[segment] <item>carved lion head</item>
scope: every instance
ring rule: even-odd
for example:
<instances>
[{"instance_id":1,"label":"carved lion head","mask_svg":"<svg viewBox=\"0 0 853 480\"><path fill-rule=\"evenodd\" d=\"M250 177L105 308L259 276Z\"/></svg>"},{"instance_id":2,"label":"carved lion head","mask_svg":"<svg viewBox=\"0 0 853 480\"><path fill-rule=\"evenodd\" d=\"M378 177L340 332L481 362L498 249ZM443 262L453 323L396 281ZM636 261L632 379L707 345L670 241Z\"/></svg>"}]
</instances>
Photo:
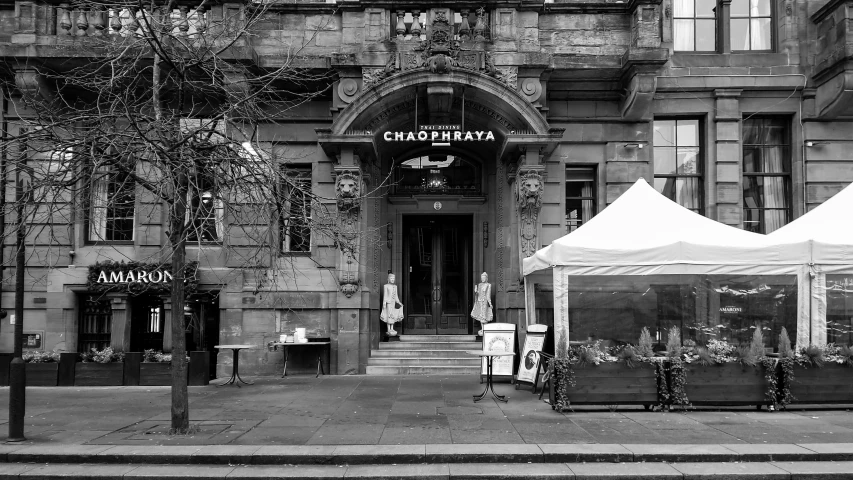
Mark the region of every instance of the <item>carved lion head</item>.
<instances>
[{"instance_id":1,"label":"carved lion head","mask_svg":"<svg viewBox=\"0 0 853 480\"><path fill-rule=\"evenodd\" d=\"M341 207L346 208L354 205L360 195L359 177L351 172L347 171L338 175L336 183L336 195L339 208Z\"/></svg>"}]
</instances>

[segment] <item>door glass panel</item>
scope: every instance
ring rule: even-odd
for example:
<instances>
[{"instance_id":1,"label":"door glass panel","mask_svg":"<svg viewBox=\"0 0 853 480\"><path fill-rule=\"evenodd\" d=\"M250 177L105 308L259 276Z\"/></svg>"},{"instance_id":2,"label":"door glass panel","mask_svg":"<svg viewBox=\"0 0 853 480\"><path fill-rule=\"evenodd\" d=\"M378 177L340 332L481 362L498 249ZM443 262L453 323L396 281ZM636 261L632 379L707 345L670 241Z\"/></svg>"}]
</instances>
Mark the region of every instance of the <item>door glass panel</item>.
<instances>
[{"instance_id":1,"label":"door glass panel","mask_svg":"<svg viewBox=\"0 0 853 480\"><path fill-rule=\"evenodd\" d=\"M409 315L416 314L431 314L432 268L433 243L432 245L433 228L427 227L415 227L409 229L408 239L409 243L409 266L411 270L408 276L410 297L409 304L405 306Z\"/></svg>"},{"instance_id":2,"label":"door glass panel","mask_svg":"<svg viewBox=\"0 0 853 480\"><path fill-rule=\"evenodd\" d=\"M443 234L443 259L442 270L443 276L442 299L443 305L442 314L464 314L464 306L465 287L464 280L465 268L464 244L461 240L459 228L455 227L445 228Z\"/></svg>"}]
</instances>

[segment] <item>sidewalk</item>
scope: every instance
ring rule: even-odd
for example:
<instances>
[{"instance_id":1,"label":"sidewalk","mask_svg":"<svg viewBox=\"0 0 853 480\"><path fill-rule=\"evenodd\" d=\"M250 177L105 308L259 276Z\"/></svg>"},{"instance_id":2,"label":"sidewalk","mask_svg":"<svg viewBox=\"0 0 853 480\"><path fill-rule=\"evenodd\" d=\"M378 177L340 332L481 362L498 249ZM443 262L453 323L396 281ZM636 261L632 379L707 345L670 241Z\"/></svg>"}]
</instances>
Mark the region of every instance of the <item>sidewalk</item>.
<instances>
[{"instance_id":1,"label":"sidewalk","mask_svg":"<svg viewBox=\"0 0 853 480\"><path fill-rule=\"evenodd\" d=\"M798 407L786 412L755 411L755 407L719 409L697 408L684 412L649 412L640 407L577 407L574 412L556 413L528 389L516 390L509 384L496 384L497 393L510 395L508 404L487 400L474 404L470 396L483 390L476 376L369 377L365 376L297 376L284 379L265 377L248 386L190 387L191 422L199 431L187 436L168 436L170 395L169 387L31 387L27 389L26 443L0 445L1 478L53 478L51 472L73 472L85 467L88 476L100 478L164 478L152 464L166 465L181 478L288 477L269 469L298 464L302 469L287 470L298 478L340 478L344 476L370 478L583 478L591 463L598 463L598 478L690 478L689 471L724 472L708 478L742 478L750 468L773 473L759 478L797 478L795 471L825 474L803 478L853 478L853 420L853 414L844 407ZM0 403L8 406L8 388L1 388ZM2 407L0 415L4 431L8 410Z\"/></svg>"}]
</instances>

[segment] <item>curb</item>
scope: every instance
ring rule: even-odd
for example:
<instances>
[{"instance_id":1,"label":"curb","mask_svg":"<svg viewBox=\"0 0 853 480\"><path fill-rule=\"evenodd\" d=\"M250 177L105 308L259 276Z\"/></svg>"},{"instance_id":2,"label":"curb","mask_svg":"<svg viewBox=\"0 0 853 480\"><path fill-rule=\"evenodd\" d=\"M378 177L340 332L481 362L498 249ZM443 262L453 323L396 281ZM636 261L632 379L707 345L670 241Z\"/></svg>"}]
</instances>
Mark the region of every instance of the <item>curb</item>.
<instances>
[{"instance_id":1,"label":"curb","mask_svg":"<svg viewBox=\"0 0 853 480\"><path fill-rule=\"evenodd\" d=\"M224 445L169 446L137 445L0 445L0 463L131 464L238 465L392 465L499 463L522 464L576 463L729 462L838 462L853 461L853 443L833 444L656 444L448 444L408 445L320 445L276 446Z\"/></svg>"}]
</instances>

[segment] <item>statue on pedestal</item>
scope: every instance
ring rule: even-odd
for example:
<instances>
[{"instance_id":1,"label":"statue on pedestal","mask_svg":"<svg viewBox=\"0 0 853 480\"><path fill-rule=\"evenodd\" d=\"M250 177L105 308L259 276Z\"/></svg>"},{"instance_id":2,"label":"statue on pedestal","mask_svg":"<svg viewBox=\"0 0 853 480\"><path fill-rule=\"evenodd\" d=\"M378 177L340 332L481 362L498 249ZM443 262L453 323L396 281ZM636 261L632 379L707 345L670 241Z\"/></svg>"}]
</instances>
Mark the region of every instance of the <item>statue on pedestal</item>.
<instances>
[{"instance_id":1,"label":"statue on pedestal","mask_svg":"<svg viewBox=\"0 0 853 480\"><path fill-rule=\"evenodd\" d=\"M383 290L382 308L380 315L380 319L388 325L387 336L397 336L398 332L392 326L403 319L403 306L400 301L398 295L397 287L394 274L388 274L388 283L384 285Z\"/></svg>"},{"instance_id":2,"label":"statue on pedestal","mask_svg":"<svg viewBox=\"0 0 853 480\"><path fill-rule=\"evenodd\" d=\"M481 328L478 333L481 337L483 333L482 324L488 323L493 320L493 313L491 297L491 291L492 287L488 280L488 274L484 271L481 275L481 282L475 286L475 300L471 315L473 318L481 323Z\"/></svg>"}]
</instances>

